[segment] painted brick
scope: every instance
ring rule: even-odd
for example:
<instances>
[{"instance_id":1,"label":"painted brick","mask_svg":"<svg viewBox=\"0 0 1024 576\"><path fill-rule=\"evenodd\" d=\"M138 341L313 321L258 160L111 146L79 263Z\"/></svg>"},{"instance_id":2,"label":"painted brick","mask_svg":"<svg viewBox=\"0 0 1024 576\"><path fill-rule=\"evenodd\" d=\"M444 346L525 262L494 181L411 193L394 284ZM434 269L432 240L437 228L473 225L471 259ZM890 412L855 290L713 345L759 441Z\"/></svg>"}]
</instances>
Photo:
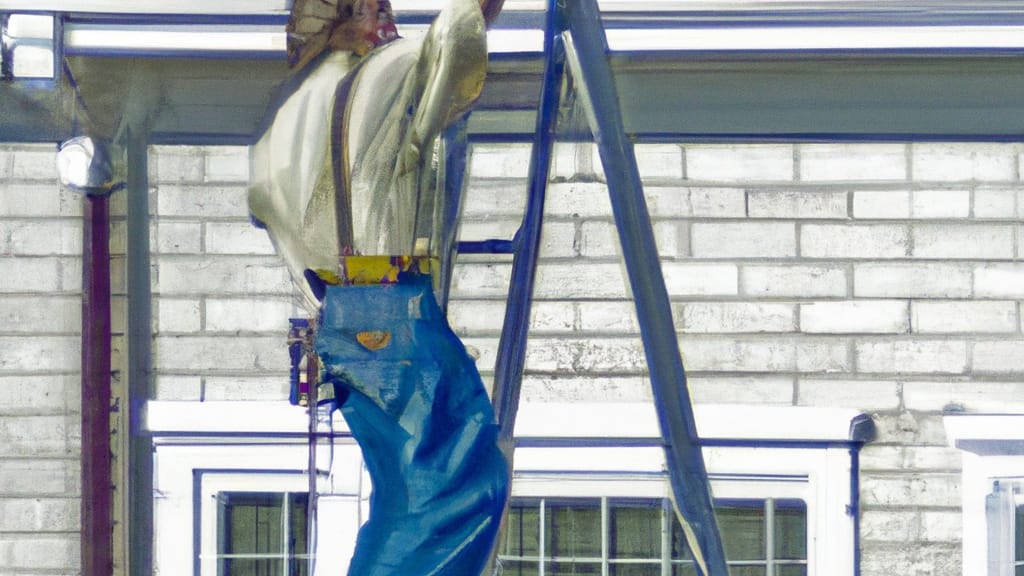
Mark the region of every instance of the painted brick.
<instances>
[{"instance_id":1,"label":"painted brick","mask_svg":"<svg viewBox=\"0 0 1024 576\"><path fill-rule=\"evenodd\" d=\"M1017 306L1015 302L994 301L990 302L980 301L952 301L946 302L934 301L928 302L918 301L911 304L912 331L916 333L1007 333L1016 332L1018 327Z\"/></svg>"},{"instance_id":2,"label":"painted brick","mask_svg":"<svg viewBox=\"0 0 1024 576\"><path fill-rule=\"evenodd\" d=\"M586 250L593 250L588 256L604 256L617 254L618 238L614 231L614 227L609 223L597 222L587 222L583 224L589 228L577 232L577 225L573 222L548 222L543 226L541 238L540 257L545 258L570 258L578 256Z\"/></svg>"},{"instance_id":3,"label":"painted brick","mask_svg":"<svg viewBox=\"0 0 1024 576\"><path fill-rule=\"evenodd\" d=\"M912 217L917 218L932 218L936 219L945 218L966 218L970 216L971 207L970 190L915 190L913 194L912 207Z\"/></svg>"},{"instance_id":4,"label":"painted brick","mask_svg":"<svg viewBox=\"0 0 1024 576\"><path fill-rule=\"evenodd\" d=\"M685 223L674 221L660 221L653 224L656 247L661 258L670 258L685 257L690 255L689 238L689 226Z\"/></svg>"},{"instance_id":5,"label":"painted brick","mask_svg":"<svg viewBox=\"0 0 1024 576\"><path fill-rule=\"evenodd\" d=\"M897 543L880 544L876 547L865 546L862 551L861 576L891 576L895 574L914 576L948 575L963 574L961 547L945 543L927 543L919 542L912 546L907 546Z\"/></svg>"},{"instance_id":6,"label":"painted brick","mask_svg":"<svg viewBox=\"0 0 1024 576\"><path fill-rule=\"evenodd\" d=\"M296 317L298 313L290 299L218 299L208 298L205 302L205 330L210 331L247 332L279 332L283 336L289 328L289 318Z\"/></svg>"},{"instance_id":7,"label":"painted brick","mask_svg":"<svg viewBox=\"0 0 1024 576\"><path fill-rule=\"evenodd\" d=\"M77 215L66 213L72 209L70 205L64 210L61 191L57 184L23 183L14 184L0 183L0 216L7 217L71 216ZM75 204L80 205L81 197L77 195Z\"/></svg>"},{"instance_id":8,"label":"painted brick","mask_svg":"<svg viewBox=\"0 0 1024 576\"><path fill-rule=\"evenodd\" d=\"M793 396L793 379L785 376L730 376L726 377L708 376L694 376L687 379L692 402L696 404L704 403L715 404L777 405L782 406L792 405Z\"/></svg>"},{"instance_id":9,"label":"painted brick","mask_svg":"<svg viewBox=\"0 0 1024 576\"><path fill-rule=\"evenodd\" d=\"M499 325L505 314L505 305L504 301L455 299L449 301L447 315L449 324L455 333L461 336L469 336L483 334L493 334L498 333ZM571 310L572 304L565 306ZM534 306L540 303L534 302Z\"/></svg>"},{"instance_id":10,"label":"painted brick","mask_svg":"<svg viewBox=\"0 0 1024 576\"><path fill-rule=\"evenodd\" d=\"M76 375L52 375L32 376L25 375L0 377L0 414L29 415L45 415L64 414L70 406L76 409L81 400L81 379Z\"/></svg>"},{"instance_id":11,"label":"painted brick","mask_svg":"<svg viewBox=\"0 0 1024 576\"><path fill-rule=\"evenodd\" d=\"M856 343L857 371L864 373L888 373L892 374L913 373L942 373L959 374L965 371L967 364L967 344L962 341L939 340L900 341L861 341Z\"/></svg>"},{"instance_id":12,"label":"painted brick","mask_svg":"<svg viewBox=\"0 0 1024 576\"><path fill-rule=\"evenodd\" d=\"M173 376L161 375L156 378L155 391L155 399L160 400L193 401L198 401L203 399L202 393L203 391L202 379L198 376Z\"/></svg>"},{"instance_id":13,"label":"painted brick","mask_svg":"<svg viewBox=\"0 0 1024 576\"><path fill-rule=\"evenodd\" d=\"M594 333L617 334L639 334L639 326L633 302L629 301L608 301L594 302L582 301L577 304L579 316L579 330L586 334Z\"/></svg>"},{"instance_id":14,"label":"painted brick","mask_svg":"<svg viewBox=\"0 0 1024 576\"><path fill-rule=\"evenodd\" d=\"M804 181L882 181L903 180L907 178L905 145L899 144L805 144L798 147L800 158L800 179Z\"/></svg>"},{"instance_id":15,"label":"painted brick","mask_svg":"<svg viewBox=\"0 0 1024 576\"><path fill-rule=\"evenodd\" d=\"M974 191L973 212L974 218L997 219L1012 219L1017 213L1016 197L1018 193L1012 189L990 188L979 188Z\"/></svg>"},{"instance_id":16,"label":"painted brick","mask_svg":"<svg viewBox=\"0 0 1024 576\"><path fill-rule=\"evenodd\" d=\"M530 327L531 333L543 334L550 333L566 333L574 331L577 322L578 308L586 304L562 301L535 301L531 306ZM500 316L491 316L491 326L496 328L499 323L494 321L495 318L504 318Z\"/></svg>"},{"instance_id":17,"label":"painted brick","mask_svg":"<svg viewBox=\"0 0 1024 576\"><path fill-rule=\"evenodd\" d=\"M9 569L21 569L46 574L59 570L77 574L80 554L78 535L65 534L63 535L34 535L30 537L0 535L0 559L4 559L0 565L5 571Z\"/></svg>"},{"instance_id":18,"label":"painted brick","mask_svg":"<svg viewBox=\"0 0 1024 576\"><path fill-rule=\"evenodd\" d=\"M458 241L481 241L497 239L508 240L512 240L516 232L520 226L520 221L509 218L484 222L474 221L463 221L459 224Z\"/></svg>"},{"instance_id":19,"label":"painted brick","mask_svg":"<svg viewBox=\"0 0 1024 576\"><path fill-rule=\"evenodd\" d=\"M81 330L81 313L82 303L79 297L33 295L34 296L5 296L0 299L0 325L5 333L31 332L40 333L53 332L76 333Z\"/></svg>"},{"instance_id":20,"label":"painted brick","mask_svg":"<svg viewBox=\"0 0 1024 576\"><path fill-rule=\"evenodd\" d=\"M77 460L78 455L73 455L75 460L47 459L0 459L0 484L3 494L10 496L29 496L66 495L71 496L80 494L80 466Z\"/></svg>"},{"instance_id":21,"label":"painted brick","mask_svg":"<svg viewBox=\"0 0 1024 576\"><path fill-rule=\"evenodd\" d=\"M216 293L221 294L290 294L292 289L287 270L276 257L255 257L241 258L217 256L196 257L176 256L167 256L160 259L159 290L163 295Z\"/></svg>"},{"instance_id":22,"label":"painted brick","mask_svg":"<svg viewBox=\"0 0 1024 576\"><path fill-rule=\"evenodd\" d=\"M863 542L894 542L909 543L914 542L920 537L921 521L920 512L916 510L904 510L873 509L863 511L861 515L861 538Z\"/></svg>"},{"instance_id":23,"label":"painted brick","mask_svg":"<svg viewBox=\"0 0 1024 576\"><path fill-rule=\"evenodd\" d=\"M908 470L931 471L959 471L962 467L962 452L958 449L946 446L919 446L883 445L872 443L864 447L861 452L860 467L862 471L892 471L904 469ZM904 395L906 390L906 384L904 384Z\"/></svg>"},{"instance_id":24,"label":"painted brick","mask_svg":"<svg viewBox=\"0 0 1024 576\"><path fill-rule=\"evenodd\" d=\"M1012 226L994 225L935 224L937 225L914 225L913 230L913 256L920 258L953 259L1005 259L1014 258L1014 231Z\"/></svg>"},{"instance_id":25,"label":"painted brick","mask_svg":"<svg viewBox=\"0 0 1024 576\"><path fill-rule=\"evenodd\" d=\"M272 255L276 253L267 232L254 226L247 222L206 222L205 227L205 249L206 253L225 254L251 254Z\"/></svg>"},{"instance_id":26,"label":"painted brick","mask_svg":"<svg viewBox=\"0 0 1024 576\"><path fill-rule=\"evenodd\" d=\"M594 376L580 377L557 375L559 376L544 376L528 375L524 378L521 398L521 402L562 402L569 401L632 402L653 401L650 384L645 378L638 376Z\"/></svg>"},{"instance_id":27,"label":"painted brick","mask_svg":"<svg viewBox=\"0 0 1024 576\"><path fill-rule=\"evenodd\" d=\"M974 278L974 293L976 298L1024 298L1024 264L986 264L975 269Z\"/></svg>"},{"instance_id":28,"label":"painted brick","mask_svg":"<svg viewBox=\"0 0 1024 576\"><path fill-rule=\"evenodd\" d=\"M592 177L595 173L595 163L600 164L594 145L586 145L564 142L556 142L553 149L551 172L552 178L569 179L582 175Z\"/></svg>"},{"instance_id":29,"label":"painted brick","mask_svg":"<svg viewBox=\"0 0 1024 576\"><path fill-rule=\"evenodd\" d=\"M531 339L527 352L526 364L527 370L543 372L565 372L571 374L582 374L593 373L605 375L639 373L645 365L643 347L638 338L562 338L539 338ZM493 364L486 354L480 358L480 364L489 365Z\"/></svg>"},{"instance_id":30,"label":"painted brick","mask_svg":"<svg viewBox=\"0 0 1024 576\"><path fill-rule=\"evenodd\" d=\"M48 498L18 499L0 498L0 531L21 532L65 532L77 531L80 527L79 500L68 498Z\"/></svg>"},{"instance_id":31,"label":"painted brick","mask_svg":"<svg viewBox=\"0 0 1024 576\"><path fill-rule=\"evenodd\" d=\"M803 332L812 333L906 333L909 327L909 307L907 301L857 301L821 302L800 305L800 327Z\"/></svg>"},{"instance_id":32,"label":"painted brick","mask_svg":"<svg viewBox=\"0 0 1024 576\"><path fill-rule=\"evenodd\" d=\"M688 145L686 149L686 177L690 180L727 182L748 181L789 181L793 179L794 170L793 149L791 145Z\"/></svg>"},{"instance_id":33,"label":"painted brick","mask_svg":"<svg viewBox=\"0 0 1024 576\"><path fill-rule=\"evenodd\" d=\"M477 219L490 221L502 217L514 217L519 221L524 210L527 192L526 182L520 181L504 181L485 180L471 183L471 190L464 195L463 220ZM566 189L572 185L551 183L548 187L548 193L545 204L547 210L553 211L550 199L552 191Z\"/></svg>"},{"instance_id":34,"label":"painted brick","mask_svg":"<svg viewBox=\"0 0 1024 576\"><path fill-rule=\"evenodd\" d=\"M247 147L215 147L206 149L205 164L205 181L210 182L249 182L249 151Z\"/></svg>"},{"instance_id":35,"label":"painted brick","mask_svg":"<svg viewBox=\"0 0 1024 576\"><path fill-rule=\"evenodd\" d=\"M983 341L974 343L973 354L973 367L976 372L1007 373L1019 373L1024 372L1024 341Z\"/></svg>"},{"instance_id":36,"label":"painted brick","mask_svg":"<svg viewBox=\"0 0 1024 576\"><path fill-rule=\"evenodd\" d=\"M549 185L545 203L546 211L554 214L569 215L582 218L611 215L611 206L607 186L601 183L581 182L574 183L553 183Z\"/></svg>"},{"instance_id":37,"label":"painted brick","mask_svg":"<svg viewBox=\"0 0 1024 576\"><path fill-rule=\"evenodd\" d=\"M452 297L456 298L466 296L503 298L507 296L511 269L511 264L502 262L472 262L464 259L454 267L452 286Z\"/></svg>"},{"instance_id":38,"label":"painted brick","mask_svg":"<svg viewBox=\"0 0 1024 576\"><path fill-rule=\"evenodd\" d=\"M8 415L0 419L0 458L7 457L21 458L26 457L40 458L53 457L65 457L74 455L76 450L80 450L80 418L72 418L63 415L51 416L16 416Z\"/></svg>"},{"instance_id":39,"label":"painted brick","mask_svg":"<svg viewBox=\"0 0 1024 576\"><path fill-rule=\"evenodd\" d=\"M683 156L682 149L679 145L671 144L637 144L634 149L640 176L644 179L683 179Z\"/></svg>"},{"instance_id":40,"label":"painted brick","mask_svg":"<svg viewBox=\"0 0 1024 576\"><path fill-rule=\"evenodd\" d=\"M157 332L198 332L201 328L201 308L199 299L181 299L159 298L157 302L157 311L155 319Z\"/></svg>"},{"instance_id":41,"label":"painted brick","mask_svg":"<svg viewBox=\"0 0 1024 576\"><path fill-rule=\"evenodd\" d=\"M755 190L748 192L748 216L756 218L788 218L843 219L847 218L847 193L834 191L788 190Z\"/></svg>"},{"instance_id":42,"label":"painted brick","mask_svg":"<svg viewBox=\"0 0 1024 576\"><path fill-rule=\"evenodd\" d=\"M32 220L0 221L0 254L31 256L82 254L82 230L80 221Z\"/></svg>"},{"instance_id":43,"label":"painted brick","mask_svg":"<svg viewBox=\"0 0 1024 576\"><path fill-rule=\"evenodd\" d=\"M10 178L13 165L13 161L15 153L14 151L5 147L5 148L0 149L0 180L4 180Z\"/></svg>"},{"instance_id":44,"label":"painted brick","mask_svg":"<svg viewBox=\"0 0 1024 576\"><path fill-rule=\"evenodd\" d=\"M196 147L158 146L150 149L151 179L156 182L201 182L203 178L204 159L200 149Z\"/></svg>"},{"instance_id":45,"label":"painted brick","mask_svg":"<svg viewBox=\"0 0 1024 576\"><path fill-rule=\"evenodd\" d=\"M739 279L737 266L730 264L697 264L674 262L668 262L662 264L663 274L667 290L670 296L707 296L718 295L723 296L736 295L738 291Z\"/></svg>"},{"instance_id":46,"label":"painted brick","mask_svg":"<svg viewBox=\"0 0 1024 576\"><path fill-rule=\"evenodd\" d=\"M534 294L534 298L553 299L564 299L589 297L602 298L624 298L626 294L626 282L624 273L619 263L606 263L560 262L558 263L544 263L538 266Z\"/></svg>"},{"instance_id":47,"label":"painted brick","mask_svg":"<svg viewBox=\"0 0 1024 576\"><path fill-rule=\"evenodd\" d=\"M903 398L905 407L909 410L940 412L951 407L957 407L965 410L983 412L1002 412L1013 406L1020 406L1024 397L1024 382L983 381L976 377L969 380L952 382L904 382L903 387Z\"/></svg>"},{"instance_id":48,"label":"painted brick","mask_svg":"<svg viewBox=\"0 0 1024 576\"><path fill-rule=\"evenodd\" d=\"M174 216L204 218L226 217L248 219L247 189L243 186L192 186L162 185L159 189L156 205L160 216Z\"/></svg>"},{"instance_id":49,"label":"painted brick","mask_svg":"<svg viewBox=\"0 0 1024 576\"><path fill-rule=\"evenodd\" d=\"M1015 145L997 144L915 143L912 147L912 167L914 178L918 180L929 181L1013 181L1016 175L1016 149Z\"/></svg>"},{"instance_id":50,"label":"painted brick","mask_svg":"<svg viewBox=\"0 0 1024 576\"><path fill-rule=\"evenodd\" d=\"M155 351L161 369L169 373L180 371L185 372L237 370L241 371L280 370L287 370L289 364L286 339L282 336L235 336L230 338L203 336L158 336L156 340Z\"/></svg>"},{"instance_id":51,"label":"painted brick","mask_svg":"<svg viewBox=\"0 0 1024 576\"><path fill-rule=\"evenodd\" d=\"M708 223L698 222L691 225L691 249L694 257L710 258L791 257L796 255L796 228L794 223L774 222L740 223Z\"/></svg>"},{"instance_id":52,"label":"painted brick","mask_svg":"<svg viewBox=\"0 0 1024 576\"><path fill-rule=\"evenodd\" d=\"M76 336L0 336L0 371L37 372L58 372L79 370L80 361L80 338Z\"/></svg>"},{"instance_id":53,"label":"painted brick","mask_svg":"<svg viewBox=\"0 0 1024 576\"><path fill-rule=\"evenodd\" d=\"M848 373L853 371L851 344L848 340L826 339L812 339L804 338L795 341L796 347L796 355L797 371L804 373L820 373L825 374Z\"/></svg>"},{"instance_id":54,"label":"painted brick","mask_svg":"<svg viewBox=\"0 0 1024 576\"><path fill-rule=\"evenodd\" d=\"M972 276L970 267L956 264L935 263L931 264L907 264L899 263L885 264L865 263L854 266L854 295L858 297L957 298L967 297L971 294Z\"/></svg>"},{"instance_id":55,"label":"painted brick","mask_svg":"<svg viewBox=\"0 0 1024 576\"><path fill-rule=\"evenodd\" d=\"M823 406L853 408L864 411L894 410L899 407L899 385L896 381L876 380L825 380L800 378L797 387L797 404L804 406Z\"/></svg>"},{"instance_id":56,"label":"painted brick","mask_svg":"<svg viewBox=\"0 0 1024 576\"><path fill-rule=\"evenodd\" d=\"M797 369L796 347L792 341L776 339L754 340L738 340L734 338L726 338L702 337L697 338L685 337L679 340L687 368L691 371L779 372L791 372Z\"/></svg>"},{"instance_id":57,"label":"painted brick","mask_svg":"<svg viewBox=\"0 0 1024 576\"><path fill-rule=\"evenodd\" d=\"M508 177L526 178L528 176L531 148L530 144L513 144L489 145L475 144L471 149L470 174L474 177L503 178Z\"/></svg>"},{"instance_id":58,"label":"painted brick","mask_svg":"<svg viewBox=\"0 0 1024 576\"><path fill-rule=\"evenodd\" d=\"M58 259L58 266L59 276L58 281L59 289L64 291L81 292L83 278L81 257L75 258L65 258ZM111 289L113 294L124 294L126 289L124 258L120 257L111 257Z\"/></svg>"},{"instance_id":59,"label":"painted brick","mask_svg":"<svg viewBox=\"0 0 1024 576\"><path fill-rule=\"evenodd\" d=\"M744 189L734 188L708 187L695 187L689 189L690 214L694 217L719 218L741 218L746 216L746 195Z\"/></svg>"},{"instance_id":60,"label":"painted brick","mask_svg":"<svg viewBox=\"0 0 1024 576\"><path fill-rule=\"evenodd\" d=\"M186 253L197 254L202 251L202 225L197 222L181 222L161 221L155 226L156 234L156 248L159 253L170 254L182 254Z\"/></svg>"},{"instance_id":61,"label":"painted brick","mask_svg":"<svg viewBox=\"0 0 1024 576\"><path fill-rule=\"evenodd\" d=\"M286 374L276 377L246 377L242 378L222 377L207 377L204 390L204 399L211 401L260 401L283 400L288 398L289 386ZM287 368L287 363L282 367Z\"/></svg>"},{"instance_id":62,"label":"painted brick","mask_svg":"<svg viewBox=\"0 0 1024 576\"><path fill-rule=\"evenodd\" d=\"M680 186L670 186L644 185L644 193L649 215L653 218L674 217L684 217L692 214L691 199L691 189Z\"/></svg>"},{"instance_id":63,"label":"painted brick","mask_svg":"<svg viewBox=\"0 0 1024 576\"><path fill-rule=\"evenodd\" d=\"M845 296L847 292L847 276L844 268L833 266L743 266L741 274L742 295L765 297L816 297Z\"/></svg>"},{"instance_id":64,"label":"painted brick","mask_svg":"<svg viewBox=\"0 0 1024 576\"><path fill-rule=\"evenodd\" d=\"M58 174L56 160L56 146L35 146L19 149L14 155L10 178L17 180L58 180Z\"/></svg>"},{"instance_id":65,"label":"painted brick","mask_svg":"<svg viewBox=\"0 0 1024 576\"><path fill-rule=\"evenodd\" d=\"M682 331L690 333L704 333L791 332L796 330L795 305L766 303L739 302L735 303L690 303L676 306L676 324L682 327Z\"/></svg>"},{"instance_id":66,"label":"painted brick","mask_svg":"<svg viewBox=\"0 0 1024 576\"><path fill-rule=\"evenodd\" d=\"M860 219L900 219L909 218L911 214L911 192L903 190L867 190L853 192L853 217Z\"/></svg>"},{"instance_id":67,"label":"painted brick","mask_svg":"<svg viewBox=\"0 0 1024 576\"><path fill-rule=\"evenodd\" d=\"M958 511L932 510L923 510L921 514L921 539L925 542L943 542L958 543L962 540L963 526L962 514Z\"/></svg>"},{"instance_id":68,"label":"painted brick","mask_svg":"<svg viewBox=\"0 0 1024 576\"><path fill-rule=\"evenodd\" d=\"M959 474L932 474L927 475L917 474L880 475L872 474L861 474L861 502L865 507L880 506L894 507L898 506L959 507L961 503Z\"/></svg>"},{"instance_id":69,"label":"painted brick","mask_svg":"<svg viewBox=\"0 0 1024 576\"><path fill-rule=\"evenodd\" d=\"M896 258L908 256L910 247L908 232L905 226L884 224L874 225L818 224L804 224L800 230L800 248L802 256L816 258Z\"/></svg>"}]
</instances>

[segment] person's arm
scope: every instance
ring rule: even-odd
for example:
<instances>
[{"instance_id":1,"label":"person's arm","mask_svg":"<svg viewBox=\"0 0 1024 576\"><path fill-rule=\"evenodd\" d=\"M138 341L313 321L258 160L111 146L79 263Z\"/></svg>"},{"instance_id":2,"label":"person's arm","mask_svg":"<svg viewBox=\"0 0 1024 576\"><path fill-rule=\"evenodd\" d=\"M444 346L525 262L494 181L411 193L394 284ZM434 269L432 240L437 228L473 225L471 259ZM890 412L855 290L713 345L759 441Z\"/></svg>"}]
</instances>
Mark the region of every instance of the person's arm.
<instances>
[{"instance_id":1,"label":"person's arm","mask_svg":"<svg viewBox=\"0 0 1024 576\"><path fill-rule=\"evenodd\" d=\"M503 6L505 0L480 0L480 5L487 27L490 27L494 22L498 16Z\"/></svg>"}]
</instances>

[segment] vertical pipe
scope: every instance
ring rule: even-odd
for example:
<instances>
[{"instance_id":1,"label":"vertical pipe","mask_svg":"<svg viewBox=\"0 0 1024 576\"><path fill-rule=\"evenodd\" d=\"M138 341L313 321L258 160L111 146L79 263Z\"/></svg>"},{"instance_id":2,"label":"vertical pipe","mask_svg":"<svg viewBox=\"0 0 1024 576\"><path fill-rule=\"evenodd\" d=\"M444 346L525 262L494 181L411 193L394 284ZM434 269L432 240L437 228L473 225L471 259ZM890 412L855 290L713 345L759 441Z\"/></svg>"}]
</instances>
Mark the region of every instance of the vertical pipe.
<instances>
[{"instance_id":1,"label":"vertical pipe","mask_svg":"<svg viewBox=\"0 0 1024 576\"><path fill-rule=\"evenodd\" d=\"M111 368L111 325L108 196L104 193L84 196L83 248L82 361L82 389L81 440L82 444L81 503L81 566L83 576L108 576L113 570L112 515L112 464L110 442Z\"/></svg>"},{"instance_id":2,"label":"vertical pipe","mask_svg":"<svg viewBox=\"0 0 1024 576\"><path fill-rule=\"evenodd\" d=\"M632 144L627 138L618 101L618 95L607 59L608 47L596 0L580 0L563 4L576 58L570 62L578 65L579 85L584 94L592 129L605 172L615 222L641 331L661 433L664 440L666 464L675 502L683 521L683 527L692 529L689 539L696 555L703 556L709 576L725 576L729 574L713 508L706 469L700 446L671 310ZM552 0L552 9L561 3Z\"/></svg>"},{"instance_id":3,"label":"vertical pipe","mask_svg":"<svg viewBox=\"0 0 1024 576\"><path fill-rule=\"evenodd\" d=\"M851 515L853 526L853 572L854 576L860 576L861 557L860 544L860 516L859 493L859 453L862 445L855 444L850 447L850 504L848 513Z\"/></svg>"},{"instance_id":4,"label":"vertical pipe","mask_svg":"<svg viewBox=\"0 0 1024 576\"><path fill-rule=\"evenodd\" d=\"M144 429L143 410L146 402L151 396L150 368L152 338L149 229L148 143L145 133L130 124L126 129L125 144L127 159L127 240L126 253L128 309L128 344L130 352L128 359L129 450L128 461L129 527L129 575L134 576L152 576L153 514L152 444Z\"/></svg>"}]
</instances>

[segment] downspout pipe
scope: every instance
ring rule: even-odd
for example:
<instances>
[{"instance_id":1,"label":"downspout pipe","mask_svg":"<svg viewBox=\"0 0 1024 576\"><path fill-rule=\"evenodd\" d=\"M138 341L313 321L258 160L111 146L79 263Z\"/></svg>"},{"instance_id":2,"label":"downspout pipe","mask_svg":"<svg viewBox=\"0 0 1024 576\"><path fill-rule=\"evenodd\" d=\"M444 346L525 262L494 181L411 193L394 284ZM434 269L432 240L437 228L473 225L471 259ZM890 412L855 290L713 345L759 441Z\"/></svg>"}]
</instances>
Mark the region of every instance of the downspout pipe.
<instances>
[{"instance_id":1,"label":"downspout pipe","mask_svg":"<svg viewBox=\"0 0 1024 576\"><path fill-rule=\"evenodd\" d=\"M111 304L109 238L109 195L116 188L110 184L111 174L109 156L104 148L87 138L74 138L62 144L58 153L58 168L63 185L83 193L83 281L82 288L81 395L81 575L86 576L109 576L113 570L113 518L112 461L110 439L111 384Z\"/></svg>"}]
</instances>

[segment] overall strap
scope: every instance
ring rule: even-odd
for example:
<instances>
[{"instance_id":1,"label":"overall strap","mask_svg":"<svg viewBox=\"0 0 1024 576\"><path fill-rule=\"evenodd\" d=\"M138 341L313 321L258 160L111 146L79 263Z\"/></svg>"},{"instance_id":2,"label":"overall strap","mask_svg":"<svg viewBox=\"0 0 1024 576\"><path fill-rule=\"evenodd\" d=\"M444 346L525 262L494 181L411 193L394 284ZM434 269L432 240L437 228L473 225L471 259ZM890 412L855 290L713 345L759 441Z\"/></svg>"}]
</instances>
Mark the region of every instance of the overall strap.
<instances>
[{"instance_id":1,"label":"overall strap","mask_svg":"<svg viewBox=\"0 0 1024 576\"><path fill-rule=\"evenodd\" d=\"M351 208L350 174L348 161L349 153L346 135L349 127L348 110L352 95L352 89L363 66L372 55L362 59L339 83L336 90L330 121L331 125L330 145L335 193L335 210L337 226L338 251L339 257L354 254L354 238Z\"/></svg>"}]
</instances>

